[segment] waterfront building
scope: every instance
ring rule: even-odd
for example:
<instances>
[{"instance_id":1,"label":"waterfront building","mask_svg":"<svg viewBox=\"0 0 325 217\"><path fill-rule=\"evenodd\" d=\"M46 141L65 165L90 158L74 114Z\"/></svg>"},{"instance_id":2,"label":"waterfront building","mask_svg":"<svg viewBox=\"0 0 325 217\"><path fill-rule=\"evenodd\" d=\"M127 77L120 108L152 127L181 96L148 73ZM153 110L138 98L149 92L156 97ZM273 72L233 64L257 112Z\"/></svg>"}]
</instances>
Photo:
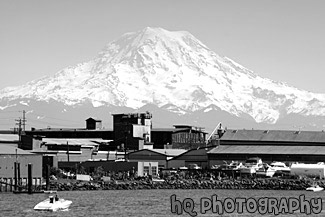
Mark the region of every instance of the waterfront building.
<instances>
[{"instance_id":1,"label":"waterfront building","mask_svg":"<svg viewBox=\"0 0 325 217\"><path fill-rule=\"evenodd\" d=\"M151 139L151 134L152 124L151 119L153 115L148 112L144 113L140 113L118 114L113 114L113 126L115 146L120 150L125 150L125 152L142 149L148 146L152 146Z\"/></svg>"},{"instance_id":2,"label":"waterfront building","mask_svg":"<svg viewBox=\"0 0 325 217\"><path fill-rule=\"evenodd\" d=\"M262 158L263 162L268 162L279 161L286 162L288 165L294 162L309 163L325 162L325 131L295 131L273 130L226 130L219 141L219 146L208 152L209 165L221 164L225 161L244 161L251 157L258 157Z\"/></svg>"},{"instance_id":3,"label":"waterfront building","mask_svg":"<svg viewBox=\"0 0 325 217\"><path fill-rule=\"evenodd\" d=\"M201 147L206 147L206 136L207 134L202 127L198 127L187 125L174 125L174 128L152 128L152 141L154 145L154 148L160 149L164 148L185 149L191 149Z\"/></svg>"},{"instance_id":4,"label":"waterfront building","mask_svg":"<svg viewBox=\"0 0 325 217\"><path fill-rule=\"evenodd\" d=\"M128 160L131 162L158 162L158 167L162 169L167 168L171 168L171 167L168 163L168 161L177 156L187 151L184 149L143 149L138 151L130 152L128 155Z\"/></svg>"},{"instance_id":5,"label":"waterfront building","mask_svg":"<svg viewBox=\"0 0 325 217\"><path fill-rule=\"evenodd\" d=\"M168 160L168 163L169 167L176 168L184 167L186 168L190 168L190 165L194 165L195 163L199 167L203 169L209 169L207 153L212 149L216 147L217 146L208 146L206 147L201 147L193 149L188 150L185 152L179 155L172 158L173 159Z\"/></svg>"}]
</instances>

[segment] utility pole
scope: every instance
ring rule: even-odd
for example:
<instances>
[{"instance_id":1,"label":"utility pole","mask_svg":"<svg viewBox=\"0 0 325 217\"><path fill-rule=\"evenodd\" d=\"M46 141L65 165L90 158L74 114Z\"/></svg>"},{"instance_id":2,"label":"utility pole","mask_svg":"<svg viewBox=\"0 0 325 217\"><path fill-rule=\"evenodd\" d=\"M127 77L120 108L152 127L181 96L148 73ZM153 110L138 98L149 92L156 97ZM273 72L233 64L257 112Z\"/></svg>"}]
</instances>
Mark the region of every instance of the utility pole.
<instances>
[{"instance_id":1,"label":"utility pole","mask_svg":"<svg viewBox=\"0 0 325 217\"><path fill-rule=\"evenodd\" d=\"M26 111L24 110L22 111L23 113L22 123L23 127L23 133L25 133L25 128L27 120L26 119L25 114L26 116Z\"/></svg>"},{"instance_id":2,"label":"utility pole","mask_svg":"<svg viewBox=\"0 0 325 217\"><path fill-rule=\"evenodd\" d=\"M70 160L70 156L69 158L70 155L69 150L69 144L67 140L67 159L69 164Z\"/></svg>"},{"instance_id":3,"label":"utility pole","mask_svg":"<svg viewBox=\"0 0 325 217\"><path fill-rule=\"evenodd\" d=\"M127 151L128 143L127 145L128 139L128 137L130 132L129 131L129 127L128 129L129 125L129 124L127 121L125 124L125 133L124 131L125 137L125 143L124 147L125 157L125 161L128 161L127 156Z\"/></svg>"},{"instance_id":4,"label":"utility pole","mask_svg":"<svg viewBox=\"0 0 325 217\"><path fill-rule=\"evenodd\" d=\"M127 144L128 136L126 132L125 135L125 143L124 147L125 157L125 161L127 161Z\"/></svg>"},{"instance_id":5,"label":"utility pole","mask_svg":"<svg viewBox=\"0 0 325 217\"><path fill-rule=\"evenodd\" d=\"M22 122L21 118L14 120L18 122L15 124L18 125L18 129L19 143L19 148L21 144L21 128Z\"/></svg>"}]
</instances>

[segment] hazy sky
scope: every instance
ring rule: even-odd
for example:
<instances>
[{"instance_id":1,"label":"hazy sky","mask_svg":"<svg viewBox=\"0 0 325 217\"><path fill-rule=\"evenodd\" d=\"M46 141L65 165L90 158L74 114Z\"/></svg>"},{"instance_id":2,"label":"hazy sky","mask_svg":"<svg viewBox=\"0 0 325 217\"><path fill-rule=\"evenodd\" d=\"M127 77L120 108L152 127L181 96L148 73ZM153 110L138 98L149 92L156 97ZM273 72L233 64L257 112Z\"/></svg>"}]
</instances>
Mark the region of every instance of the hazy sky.
<instances>
[{"instance_id":1,"label":"hazy sky","mask_svg":"<svg viewBox=\"0 0 325 217\"><path fill-rule=\"evenodd\" d=\"M119 37L124 33L140 30L148 26L153 27L160 27L170 30L185 30L191 33L219 55L227 56L264 77L286 82L291 85L314 92L320 92L325 93L325 1L273 0L239 0L235 1L227 0L131 0L127 1L121 0L23 0L0 0L0 68L1 72L0 89L9 86L21 85L28 81L47 75L51 75L64 68L93 58L106 44Z\"/></svg>"}]
</instances>

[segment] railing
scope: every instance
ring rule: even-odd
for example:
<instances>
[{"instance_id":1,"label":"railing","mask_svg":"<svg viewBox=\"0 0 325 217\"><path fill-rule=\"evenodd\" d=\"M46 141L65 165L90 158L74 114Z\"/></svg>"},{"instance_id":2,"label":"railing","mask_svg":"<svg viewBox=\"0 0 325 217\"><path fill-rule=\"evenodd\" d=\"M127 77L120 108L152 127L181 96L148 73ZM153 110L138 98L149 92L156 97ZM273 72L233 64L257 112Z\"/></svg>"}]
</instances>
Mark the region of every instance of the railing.
<instances>
[{"instance_id":1,"label":"railing","mask_svg":"<svg viewBox=\"0 0 325 217\"><path fill-rule=\"evenodd\" d=\"M27 190L28 186L28 179L26 178L21 178L18 180L17 181L17 185L15 185L15 179L10 177L11 178L2 178L4 177L0 178L0 192L7 192L22 191ZM32 186L34 190L41 190L42 188L42 178L33 178L32 182Z\"/></svg>"}]
</instances>

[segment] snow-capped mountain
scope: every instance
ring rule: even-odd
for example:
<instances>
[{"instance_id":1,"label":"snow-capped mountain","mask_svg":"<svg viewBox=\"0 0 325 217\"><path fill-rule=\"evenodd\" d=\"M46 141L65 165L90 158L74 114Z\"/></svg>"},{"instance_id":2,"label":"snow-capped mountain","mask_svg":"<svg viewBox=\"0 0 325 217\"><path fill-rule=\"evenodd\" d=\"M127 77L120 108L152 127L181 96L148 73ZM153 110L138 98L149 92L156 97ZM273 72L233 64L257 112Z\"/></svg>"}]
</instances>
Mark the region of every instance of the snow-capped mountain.
<instances>
[{"instance_id":1,"label":"snow-capped mountain","mask_svg":"<svg viewBox=\"0 0 325 217\"><path fill-rule=\"evenodd\" d=\"M259 123L275 124L290 115L298 115L302 117L325 117L325 94L317 94L295 88L281 82L276 82L269 79L263 78L227 57L220 56L210 49L188 32L182 31L173 32L158 28L148 28L136 32L124 34L118 39L106 45L104 49L92 60L70 67L63 69L54 75L38 79L21 86L4 88L0 92L0 111L13 105L13 101L28 104L28 100L43 102L57 102L72 108L90 102L94 107L111 106L138 109L148 105L153 105L160 109L181 115L201 114L213 111L221 111L235 117L252 119Z\"/></svg>"}]
</instances>

